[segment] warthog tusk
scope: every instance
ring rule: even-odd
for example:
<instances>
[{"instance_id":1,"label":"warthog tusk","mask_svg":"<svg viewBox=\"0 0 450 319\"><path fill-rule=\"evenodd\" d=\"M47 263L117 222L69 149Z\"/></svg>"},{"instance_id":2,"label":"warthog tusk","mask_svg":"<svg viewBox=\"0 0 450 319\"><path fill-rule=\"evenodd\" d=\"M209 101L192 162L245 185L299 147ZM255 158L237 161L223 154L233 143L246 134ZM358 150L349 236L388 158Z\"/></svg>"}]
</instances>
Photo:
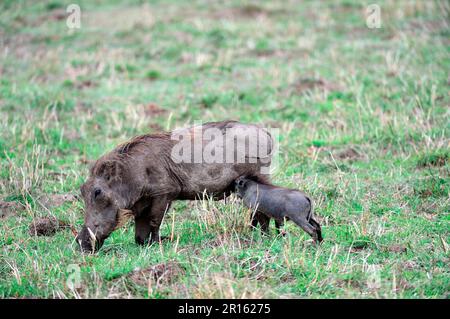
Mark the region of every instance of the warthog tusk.
<instances>
[{"instance_id":1,"label":"warthog tusk","mask_svg":"<svg viewBox=\"0 0 450 319\"><path fill-rule=\"evenodd\" d=\"M89 233L91 240L93 240L95 243L96 239L95 235L89 227L87 227L87 229Z\"/></svg>"},{"instance_id":2,"label":"warthog tusk","mask_svg":"<svg viewBox=\"0 0 450 319\"><path fill-rule=\"evenodd\" d=\"M96 237L95 235L89 227L87 227L87 229L89 233L91 246L92 251L93 253L95 249Z\"/></svg>"}]
</instances>

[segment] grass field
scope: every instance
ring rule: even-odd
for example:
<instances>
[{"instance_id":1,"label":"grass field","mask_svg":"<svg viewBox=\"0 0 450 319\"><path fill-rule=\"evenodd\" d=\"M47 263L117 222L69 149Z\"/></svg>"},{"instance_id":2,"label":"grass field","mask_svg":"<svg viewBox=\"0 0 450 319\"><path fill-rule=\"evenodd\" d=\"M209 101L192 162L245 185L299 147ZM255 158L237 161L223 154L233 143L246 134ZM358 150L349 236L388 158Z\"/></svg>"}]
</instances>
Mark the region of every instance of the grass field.
<instances>
[{"instance_id":1,"label":"grass field","mask_svg":"<svg viewBox=\"0 0 450 319\"><path fill-rule=\"evenodd\" d=\"M230 1L222 5L208 1L90 1L52 1L1 1L0 12L0 297L88 298L300 298L449 298L450 191L450 50L449 3L445 1L291 1L250 2ZM93 160L134 135L224 119L237 119L280 129L280 166L273 176L274 183L303 190L313 197L325 239L317 248L303 231L290 222L286 224L287 237L275 235L265 236L249 228L249 213L234 197L228 202L177 202L166 216L160 231L172 240L146 247L135 245L133 223L113 233L96 255L81 255L72 231L83 225L83 202L76 197ZM31 236L28 229L33 220L51 215L70 225L51 236ZM67 28L65 6L74 2L81 6L81 29ZM375 2L381 7L381 28L366 27L365 5Z\"/></svg>"}]
</instances>

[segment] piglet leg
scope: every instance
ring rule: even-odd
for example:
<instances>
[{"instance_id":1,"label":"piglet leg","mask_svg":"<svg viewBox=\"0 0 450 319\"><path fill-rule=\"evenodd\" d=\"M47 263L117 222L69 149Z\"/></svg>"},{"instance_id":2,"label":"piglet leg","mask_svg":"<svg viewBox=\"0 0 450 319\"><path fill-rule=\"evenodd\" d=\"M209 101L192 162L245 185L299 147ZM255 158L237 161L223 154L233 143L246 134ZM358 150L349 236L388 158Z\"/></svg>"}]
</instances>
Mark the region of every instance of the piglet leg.
<instances>
[{"instance_id":1,"label":"piglet leg","mask_svg":"<svg viewBox=\"0 0 450 319\"><path fill-rule=\"evenodd\" d=\"M314 227L305 219L298 216L294 216L290 217L290 219L305 231L314 239L314 241L318 243L320 241L319 239L319 235L315 227Z\"/></svg>"}]
</instances>

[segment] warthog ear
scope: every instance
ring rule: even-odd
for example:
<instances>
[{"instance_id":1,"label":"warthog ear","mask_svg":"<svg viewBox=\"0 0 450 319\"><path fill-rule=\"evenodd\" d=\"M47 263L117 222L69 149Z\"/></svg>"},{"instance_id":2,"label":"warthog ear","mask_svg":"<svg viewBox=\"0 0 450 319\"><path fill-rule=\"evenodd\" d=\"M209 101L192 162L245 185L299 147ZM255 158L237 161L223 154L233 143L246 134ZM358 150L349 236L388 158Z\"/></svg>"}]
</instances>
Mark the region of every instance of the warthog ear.
<instances>
[{"instance_id":1,"label":"warthog ear","mask_svg":"<svg viewBox=\"0 0 450 319\"><path fill-rule=\"evenodd\" d=\"M94 168L94 174L98 176L102 176L106 180L108 181L119 180L122 178L123 172L123 165L120 163L116 161L105 161L100 163L99 164L99 165Z\"/></svg>"}]
</instances>

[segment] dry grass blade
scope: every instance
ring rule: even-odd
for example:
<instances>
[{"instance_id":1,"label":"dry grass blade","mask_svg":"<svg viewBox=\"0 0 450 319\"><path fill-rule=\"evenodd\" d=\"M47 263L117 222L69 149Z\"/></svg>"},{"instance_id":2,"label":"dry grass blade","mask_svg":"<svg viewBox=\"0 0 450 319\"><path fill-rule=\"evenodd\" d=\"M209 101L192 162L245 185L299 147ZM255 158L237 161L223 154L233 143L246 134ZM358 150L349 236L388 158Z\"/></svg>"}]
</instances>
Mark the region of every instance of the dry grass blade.
<instances>
[{"instance_id":1,"label":"dry grass blade","mask_svg":"<svg viewBox=\"0 0 450 319\"><path fill-rule=\"evenodd\" d=\"M121 228L126 225L129 220L134 216L133 212L130 210L120 209L117 215L117 224L114 230Z\"/></svg>"}]
</instances>

